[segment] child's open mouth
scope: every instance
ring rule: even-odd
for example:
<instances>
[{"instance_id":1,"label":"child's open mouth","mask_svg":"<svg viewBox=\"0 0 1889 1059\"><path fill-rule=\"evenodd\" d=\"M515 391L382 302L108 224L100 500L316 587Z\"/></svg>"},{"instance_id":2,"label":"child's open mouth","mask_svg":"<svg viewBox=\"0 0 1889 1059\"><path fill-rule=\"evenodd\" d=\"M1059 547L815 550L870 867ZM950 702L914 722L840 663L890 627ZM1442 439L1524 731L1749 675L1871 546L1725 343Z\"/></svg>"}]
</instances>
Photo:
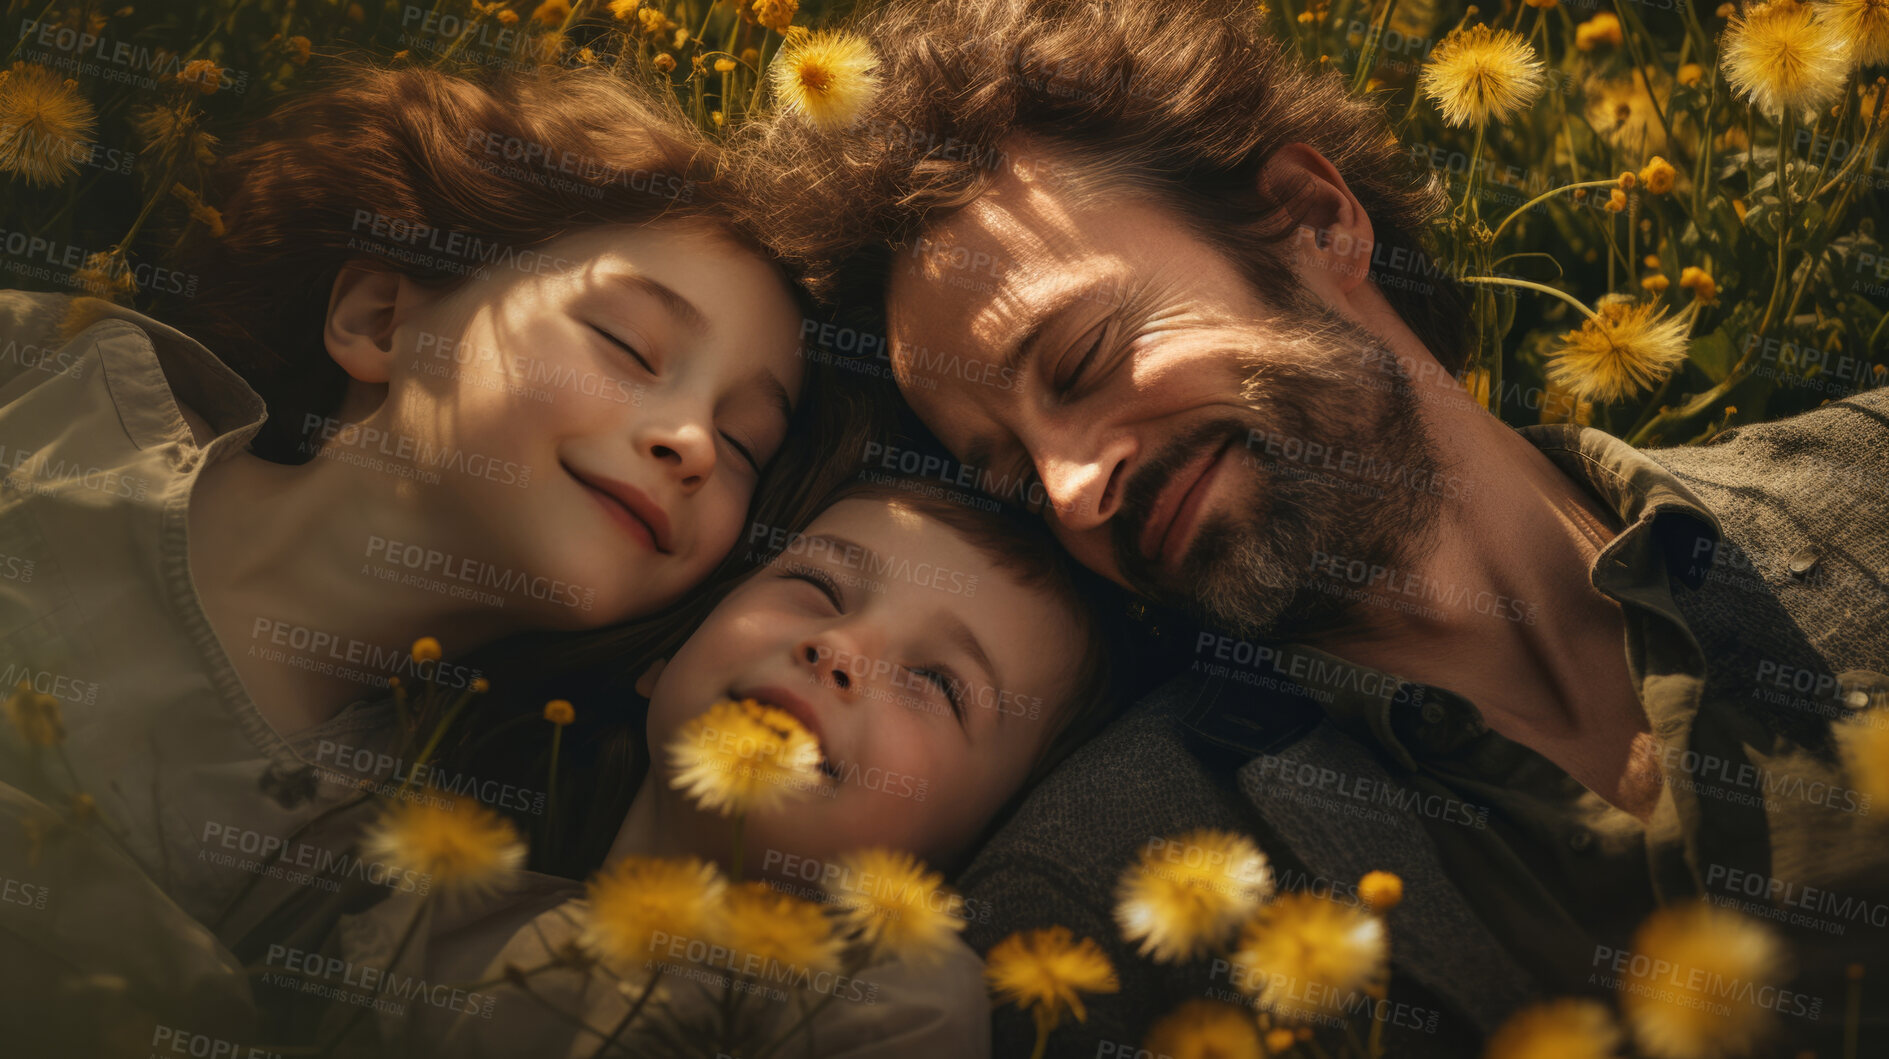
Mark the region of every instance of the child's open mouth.
<instances>
[{"instance_id":1,"label":"child's open mouth","mask_svg":"<svg viewBox=\"0 0 1889 1059\"><path fill-rule=\"evenodd\" d=\"M777 684L730 691L735 699L747 698L783 711L796 719L814 739L820 751L819 771L837 782L840 778L842 769L834 762L828 747L820 717L810 702L787 688Z\"/></svg>"}]
</instances>

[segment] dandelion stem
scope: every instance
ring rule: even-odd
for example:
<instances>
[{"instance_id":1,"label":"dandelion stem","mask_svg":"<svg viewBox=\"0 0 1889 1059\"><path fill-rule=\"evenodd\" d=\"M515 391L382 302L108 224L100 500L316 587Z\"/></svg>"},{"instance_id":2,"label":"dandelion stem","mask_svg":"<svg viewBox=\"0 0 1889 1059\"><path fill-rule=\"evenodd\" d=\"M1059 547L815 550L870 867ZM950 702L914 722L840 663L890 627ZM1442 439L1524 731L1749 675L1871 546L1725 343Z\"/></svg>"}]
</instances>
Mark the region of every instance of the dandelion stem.
<instances>
[{"instance_id":1,"label":"dandelion stem","mask_svg":"<svg viewBox=\"0 0 1889 1059\"><path fill-rule=\"evenodd\" d=\"M1351 91L1355 94L1362 90L1368 81L1378 55L1383 34L1391 16L1397 4L1397 0L1388 0L1383 10L1373 24L1357 69L1354 73Z\"/></svg>"},{"instance_id":2,"label":"dandelion stem","mask_svg":"<svg viewBox=\"0 0 1889 1059\"><path fill-rule=\"evenodd\" d=\"M591 1059L600 1059L611 1046L623 1047L618 1040L633 1023L653 994L663 973L663 965L657 965L655 972L625 1015L610 1032L606 1038L592 1054Z\"/></svg>"},{"instance_id":3,"label":"dandelion stem","mask_svg":"<svg viewBox=\"0 0 1889 1059\"><path fill-rule=\"evenodd\" d=\"M547 784L547 808L546 812L547 828L556 821L558 763L564 724L553 724Z\"/></svg>"},{"instance_id":4,"label":"dandelion stem","mask_svg":"<svg viewBox=\"0 0 1889 1059\"><path fill-rule=\"evenodd\" d=\"M1462 282L1520 287L1551 295L1560 299L1580 311L1586 318L1599 322L1601 318L1598 313L1567 293L1546 285L1524 280L1505 277L1483 276L1463 276Z\"/></svg>"},{"instance_id":5,"label":"dandelion stem","mask_svg":"<svg viewBox=\"0 0 1889 1059\"><path fill-rule=\"evenodd\" d=\"M428 918L433 898L431 894L421 903L384 966L387 972L391 973L418 932L422 922ZM365 1007L356 1007L334 1036L320 1049L323 1054L330 1052L345 1040L369 1009Z\"/></svg>"},{"instance_id":6,"label":"dandelion stem","mask_svg":"<svg viewBox=\"0 0 1889 1059\"><path fill-rule=\"evenodd\" d=\"M1511 212L1496 228L1490 239L1491 244L1496 241L1509 224L1536 204L1561 193L1583 188L1616 187L1620 184L1616 177L1615 179L1584 181L1564 185L1542 193Z\"/></svg>"},{"instance_id":7,"label":"dandelion stem","mask_svg":"<svg viewBox=\"0 0 1889 1059\"><path fill-rule=\"evenodd\" d=\"M1478 122L1476 138L1470 154L1463 198L1459 203L1456 211L1459 216L1468 217L1466 212L1477 181L1480 151L1486 131L1487 121Z\"/></svg>"},{"instance_id":8,"label":"dandelion stem","mask_svg":"<svg viewBox=\"0 0 1889 1059\"><path fill-rule=\"evenodd\" d=\"M741 881L743 876L743 848L745 813L738 813L733 817L732 830L732 842L733 846L730 869L730 878L737 882Z\"/></svg>"},{"instance_id":9,"label":"dandelion stem","mask_svg":"<svg viewBox=\"0 0 1889 1059\"><path fill-rule=\"evenodd\" d=\"M783 1034L765 1047L756 1055L755 1059L766 1059L801 1032L838 994L836 989L824 994L821 999L811 1007L804 1010L798 1020ZM857 965L847 971L847 977L855 976L865 962L863 957Z\"/></svg>"},{"instance_id":10,"label":"dandelion stem","mask_svg":"<svg viewBox=\"0 0 1889 1059\"><path fill-rule=\"evenodd\" d=\"M1874 349L1876 341L1884 334L1885 325L1889 325L1889 310L1885 310L1865 344L1864 351L1866 356Z\"/></svg>"},{"instance_id":11,"label":"dandelion stem","mask_svg":"<svg viewBox=\"0 0 1889 1059\"><path fill-rule=\"evenodd\" d=\"M1879 91L1874 114L1864 134L1861 145L1851 153L1851 157L1835 175L1812 193L1812 198L1819 198L1839 182L1844 180L1859 161L1866 156L1873 162L1876 151L1880 146L1881 121L1885 102L1889 102L1889 88Z\"/></svg>"},{"instance_id":12,"label":"dandelion stem","mask_svg":"<svg viewBox=\"0 0 1889 1059\"><path fill-rule=\"evenodd\" d=\"M1034 1011L1037 1034L1035 1043L1029 1059L1043 1059L1046 1049L1050 1033L1054 1026L1053 1018L1046 1009L1040 1006Z\"/></svg>"},{"instance_id":13,"label":"dandelion stem","mask_svg":"<svg viewBox=\"0 0 1889 1059\"><path fill-rule=\"evenodd\" d=\"M1779 195L1777 262L1773 288L1757 331L1758 335L1767 335L1788 276L1788 267L1786 256L1789 236L1790 204L1787 148L1792 116L1788 107L1781 116L1776 150L1778 167L1777 184Z\"/></svg>"}]
</instances>

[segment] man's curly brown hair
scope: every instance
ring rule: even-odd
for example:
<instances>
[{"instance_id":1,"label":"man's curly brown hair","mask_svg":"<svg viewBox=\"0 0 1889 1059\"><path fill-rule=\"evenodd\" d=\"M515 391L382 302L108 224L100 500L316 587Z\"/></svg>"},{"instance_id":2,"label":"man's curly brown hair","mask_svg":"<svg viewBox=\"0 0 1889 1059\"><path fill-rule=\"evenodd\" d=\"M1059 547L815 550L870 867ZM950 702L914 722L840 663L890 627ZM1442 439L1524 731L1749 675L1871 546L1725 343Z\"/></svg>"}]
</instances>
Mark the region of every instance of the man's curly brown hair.
<instances>
[{"instance_id":1,"label":"man's curly brown hair","mask_svg":"<svg viewBox=\"0 0 1889 1059\"><path fill-rule=\"evenodd\" d=\"M789 115L754 127L735 146L769 186L756 194L773 209L760 230L825 301L844 306L861 326L878 328L893 257L954 210L974 200L1007 167L1046 160L1014 158L1020 144L1055 160L1058 175L1075 194L1128 193L1153 198L1237 264L1261 294L1282 302L1296 281L1273 250L1295 227L1282 207L1295 189L1270 197L1258 179L1262 167L1287 143L1307 143L1332 163L1365 210L1373 228L1372 276L1392 306L1446 368L1459 371L1471 338L1468 294L1428 253L1428 226L1451 205L1438 179L1397 141L1379 104L1352 96L1335 71L1317 71L1267 32L1253 0L892 0L864 14L855 29L869 37L879 56L880 93L868 111L841 133L820 134Z\"/></svg>"}]
</instances>

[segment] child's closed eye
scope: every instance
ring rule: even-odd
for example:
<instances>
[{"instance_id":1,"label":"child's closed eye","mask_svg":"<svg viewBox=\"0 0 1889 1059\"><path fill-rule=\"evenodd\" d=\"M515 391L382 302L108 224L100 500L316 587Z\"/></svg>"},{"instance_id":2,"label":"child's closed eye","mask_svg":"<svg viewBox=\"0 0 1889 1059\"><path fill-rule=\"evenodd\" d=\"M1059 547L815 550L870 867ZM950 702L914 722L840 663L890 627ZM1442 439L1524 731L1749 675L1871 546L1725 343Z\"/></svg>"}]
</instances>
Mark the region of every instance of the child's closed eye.
<instances>
[{"instance_id":1,"label":"child's closed eye","mask_svg":"<svg viewBox=\"0 0 1889 1059\"><path fill-rule=\"evenodd\" d=\"M945 696L960 727L965 727L967 718L963 700L962 683L945 667L922 667L911 670L918 676L937 687Z\"/></svg>"}]
</instances>

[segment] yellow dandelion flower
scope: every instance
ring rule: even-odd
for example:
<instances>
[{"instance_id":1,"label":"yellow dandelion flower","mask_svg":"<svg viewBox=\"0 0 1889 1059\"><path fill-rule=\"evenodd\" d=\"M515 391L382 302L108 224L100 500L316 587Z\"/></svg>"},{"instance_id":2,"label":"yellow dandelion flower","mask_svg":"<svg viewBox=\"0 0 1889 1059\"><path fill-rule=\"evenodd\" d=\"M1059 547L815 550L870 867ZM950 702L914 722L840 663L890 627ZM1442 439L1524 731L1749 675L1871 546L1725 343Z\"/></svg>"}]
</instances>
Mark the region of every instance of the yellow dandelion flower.
<instances>
[{"instance_id":1,"label":"yellow dandelion flower","mask_svg":"<svg viewBox=\"0 0 1889 1059\"><path fill-rule=\"evenodd\" d=\"M1492 120L1499 123L1532 104L1545 87L1544 66L1526 40L1515 33L1481 24L1453 32L1434 49L1420 76L1419 85L1424 94L1437 102L1445 121L1452 126L1479 126Z\"/></svg>"},{"instance_id":2,"label":"yellow dandelion flower","mask_svg":"<svg viewBox=\"0 0 1889 1059\"><path fill-rule=\"evenodd\" d=\"M713 68L720 73L726 73L734 71L738 65L733 59L724 58L720 58L714 61Z\"/></svg>"},{"instance_id":3,"label":"yellow dandelion flower","mask_svg":"<svg viewBox=\"0 0 1889 1059\"><path fill-rule=\"evenodd\" d=\"M1590 51L1603 45L1617 47L1623 43L1622 28L1617 16L1611 12L1600 12L1590 19L1576 26L1576 48L1582 51Z\"/></svg>"},{"instance_id":4,"label":"yellow dandelion flower","mask_svg":"<svg viewBox=\"0 0 1889 1059\"><path fill-rule=\"evenodd\" d=\"M710 111L710 118L715 127L720 128L725 124L725 116L721 110Z\"/></svg>"},{"instance_id":5,"label":"yellow dandelion flower","mask_svg":"<svg viewBox=\"0 0 1889 1059\"><path fill-rule=\"evenodd\" d=\"M760 25L779 34L785 34L797 12L799 4L798 0L754 0L751 6L753 20Z\"/></svg>"},{"instance_id":6,"label":"yellow dandelion flower","mask_svg":"<svg viewBox=\"0 0 1889 1059\"><path fill-rule=\"evenodd\" d=\"M677 64L673 55L665 52L656 55L652 61L655 68L660 72L666 75L672 73Z\"/></svg>"},{"instance_id":7,"label":"yellow dandelion flower","mask_svg":"<svg viewBox=\"0 0 1889 1059\"><path fill-rule=\"evenodd\" d=\"M1296 1039L1292 1030L1282 1027L1276 1027L1266 1032L1264 1040L1268 1054L1276 1055L1285 1052L1293 1047Z\"/></svg>"},{"instance_id":8,"label":"yellow dandelion flower","mask_svg":"<svg viewBox=\"0 0 1889 1059\"><path fill-rule=\"evenodd\" d=\"M0 707L23 741L30 746L52 746L64 742L65 732L58 700L53 696L36 692L27 680L22 679Z\"/></svg>"},{"instance_id":9,"label":"yellow dandelion flower","mask_svg":"<svg viewBox=\"0 0 1889 1059\"><path fill-rule=\"evenodd\" d=\"M1626 76L1608 79L1591 79L1585 86L1583 108L1587 119L1609 144L1629 158L1643 158L1668 151L1668 140L1654 99L1666 99L1672 91L1671 79L1662 71L1653 70L1650 79L1646 70L1636 68Z\"/></svg>"},{"instance_id":10,"label":"yellow dandelion flower","mask_svg":"<svg viewBox=\"0 0 1889 1059\"><path fill-rule=\"evenodd\" d=\"M544 0L533 11L531 17L533 21L548 27L558 27L570 16L572 9L569 0Z\"/></svg>"},{"instance_id":11,"label":"yellow dandelion flower","mask_svg":"<svg viewBox=\"0 0 1889 1059\"><path fill-rule=\"evenodd\" d=\"M435 662L442 658L442 648L438 640L430 636L417 639L413 644L410 650L411 659L416 663Z\"/></svg>"},{"instance_id":12,"label":"yellow dandelion flower","mask_svg":"<svg viewBox=\"0 0 1889 1059\"><path fill-rule=\"evenodd\" d=\"M647 35L654 37L667 32L676 25L660 9L648 8L641 8L636 14L643 30Z\"/></svg>"},{"instance_id":13,"label":"yellow dandelion flower","mask_svg":"<svg viewBox=\"0 0 1889 1059\"><path fill-rule=\"evenodd\" d=\"M753 966L755 974L767 975L767 968L789 968L816 974L838 969L844 941L833 928L833 921L815 904L776 890L763 882L750 882L727 887L717 922L717 939L731 951L735 966Z\"/></svg>"},{"instance_id":14,"label":"yellow dandelion flower","mask_svg":"<svg viewBox=\"0 0 1889 1059\"><path fill-rule=\"evenodd\" d=\"M1733 19L1721 41L1721 64L1731 87L1771 119L1779 121L1787 109L1808 121L1837 95L1849 68L1846 42L1809 6L1790 0L1771 0L1745 11Z\"/></svg>"},{"instance_id":15,"label":"yellow dandelion flower","mask_svg":"<svg viewBox=\"0 0 1889 1059\"><path fill-rule=\"evenodd\" d=\"M826 31L802 37L789 44L771 67L775 90L785 108L825 132L840 129L854 122L872 102L878 92L878 80L872 71L878 59L864 38L844 31Z\"/></svg>"},{"instance_id":16,"label":"yellow dandelion flower","mask_svg":"<svg viewBox=\"0 0 1889 1059\"><path fill-rule=\"evenodd\" d=\"M476 694L482 694L489 691L490 685L488 680L482 676L473 678L470 684L470 690Z\"/></svg>"},{"instance_id":17,"label":"yellow dandelion flower","mask_svg":"<svg viewBox=\"0 0 1889 1059\"><path fill-rule=\"evenodd\" d=\"M1401 903L1403 896L1403 880L1394 873L1379 870L1370 872L1361 878L1358 890L1360 899L1373 910L1380 912L1387 911ZM1485 375L1484 388L1487 384Z\"/></svg>"},{"instance_id":18,"label":"yellow dandelion flower","mask_svg":"<svg viewBox=\"0 0 1889 1059\"><path fill-rule=\"evenodd\" d=\"M140 112L133 117L132 123L143 143L168 165L189 156L201 165L208 165L214 161L217 138L201 130L196 113L188 106L179 107L164 105Z\"/></svg>"},{"instance_id":19,"label":"yellow dandelion flower","mask_svg":"<svg viewBox=\"0 0 1889 1059\"><path fill-rule=\"evenodd\" d=\"M1670 287L1670 278L1661 273L1653 273L1642 278L1640 282L1642 288L1653 294L1658 295L1665 293Z\"/></svg>"},{"instance_id":20,"label":"yellow dandelion flower","mask_svg":"<svg viewBox=\"0 0 1889 1059\"><path fill-rule=\"evenodd\" d=\"M760 60L760 54L758 49L751 47L742 49L739 56L741 62L749 66L756 66Z\"/></svg>"},{"instance_id":21,"label":"yellow dandelion flower","mask_svg":"<svg viewBox=\"0 0 1889 1059\"><path fill-rule=\"evenodd\" d=\"M633 971L649 958L652 938L658 933L697 941L718 935L725 881L716 866L696 858L678 859L627 857L598 871L586 884L587 905L580 909L580 945L620 974Z\"/></svg>"},{"instance_id":22,"label":"yellow dandelion flower","mask_svg":"<svg viewBox=\"0 0 1889 1059\"><path fill-rule=\"evenodd\" d=\"M86 259L84 265L73 273L72 283L96 297L114 301L125 301L137 293L138 286L121 247L109 251L92 253Z\"/></svg>"},{"instance_id":23,"label":"yellow dandelion flower","mask_svg":"<svg viewBox=\"0 0 1889 1059\"><path fill-rule=\"evenodd\" d=\"M818 769L821 758L820 744L795 717L784 711L746 698L738 702L721 701L683 726L668 746L669 759L676 772L671 782L700 808L727 816L772 808L796 794L822 784L824 776Z\"/></svg>"},{"instance_id":24,"label":"yellow dandelion flower","mask_svg":"<svg viewBox=\"0 0 1889 1059\"><path fill-rule=\"evenodd\" d=\"M1638 1051L1653 1059L1707 1059L1744 1054L1764 1029L1771 1010L1755 1002L1779 974L1784 950L1767 928L1740 913L1701 902L1664 907L1651 915L1637 930L1631 943L1632 960L1628 962L1629 981L1623 984L1620 1002Z\"/></svg>"},{"instance_id":25,"label":"yellow dandelion flower","mask_svg":"<svg viewBox=\"0 0 1889 1059\"><path fill-rule=\"evenodd\" d=\"M1171 1059L1260 1059L1264 1054L1257 1024L1249 1013L1232 1005L1201 999L1193 999L1185 1002L1152 1026L1144 1043L1146 1053Z\"/></svg>"},{"instance_id":26,"label":"yellow dandelion flower","mask_svg":"<svg viewBox=\"0 0 1889 1059\"><path fill-rule=\"evenodd\" d=\"M1639 179L1649 194L1664 194L1672 190L1676 176L1676 169L1661 156L1654 155L1639 173Z\"/></svg>"},{"instance_id":27,"label":"yellow dandelion flower","mask_svg":"<svg viewBox=\"0 0 1889 1059\"><path fill-rule=\"evenodd\" d=\"M1077 1021L1086 1021L1086 1010L1081 1000L1081 993L1114 994L1121 988L1114 968L1099 946L1090 938L1075 939L1067 927L1055 926L1012 934L993 946L986 955L986 979L998 1000L1034 1012L1039 1028L1059 1026L1065 1014L1072 1014Z\"/></svg>"},{"instance_id":28,"label":"yellow dandelion flower","mask_svg":"<svg viewBox=\"0 0 1889 1059\"><path fill-rule=\"evenodd\" d=\"M1628 205L1628 198L1622 189L1616 188L1611 190L1609 200L1603 206L1611 212L1618 213L1625 211Z\"/></svg>"},{"instance_id":29,"label":"yellow dandelion flower","mask_svg":"<svg viewBox=\"0 0 1889 1059\"><path fill-rule=\"evenodd\" d=\"M1122 875L1117 892L1116 920L1126 940L1140 943L1139 953L1161 963L1184 962L1222 944L1274 889L1268 861L1250 838L1230 832L1203 829L1147 843L1137 862Z\"/></svg>"},{"instance_id":30,"label":"yellow dandelion flower","mask_svg":"<svg viewBox=\"0 0 1889 1059\"><path fill-rule=\"evenodd\" d=\"M885 849L871 849L851 854L842 860L841 886L828 889L843 914L842 921L849 932L856 932L877 950L895 955L901 960L923 963L933 962L945 952L966 921L955 913L962 909L962 899L943 886L942 876L926 869L925 865L909 853Z\"/></svg>"},{"instance_id":31,"label":"yellow dandelion flower","mask_svg":"<svg viewBox=\"0 0 1889 1059\"><path fill-rule=\"evenodd\" d=\"M176 74L177 79L180 84L194 88L203 95L212 95L219 89L223 73L222 69L214 60L200 59L186 63Z\"/></svg>"},{"instance_id":32,"label":"yellow dandelion flower","mask_svg":"<svg viewBox=\"0 0 1889 1059\"><path fill-rule=\"evenodd\" d=\"M1381 920L1367 910L1307 893L1290 893L1262 907L1245 927L1232 962L1245 969L1243 980L1261 1007L1288 1021L1305 1022L1319 1015L1347 1010L1346 1003L1356 1004L1359 993L1380 989L1386 975L1388 940Z\"/></svg>"},{"instance_id":33,"label":"yellow dandelion flower","mask_svg":"<svg viewBox=\"0 0 1889 1059\"><path fill-rule=\"evenodd\" d=\"M573 723L575 719L574 707L568 700L555 699L547 702L543 708L543 720L560 727L567 726Z\"/></svg>"},{"instance_id":34,"label":"yellow dandelion flower","mask_svg":"<svg viewBox=\"0 0 1889 1059\"><path fill-rule=\"evenodd\" d=\"M521 19L517 12L507 8L497 12L494 17L499 24L506 26L514 25Z\"/></svg>"},{"instance_id":35,"label":"yellow dandelion flower","mask_svg":"<svg viewBox=\"0 0 1889 1059\"><path fill-rule=\"evenodd\" d=\"M1724 20L1728 20L1736 16L1737 12L1737 5L1729 0L1721 4L1715 10L1715 16Z\"/></svg>"},{"instance_id":36,"label":"yellow dandelion flower","mask_svg":"<svg viewBox=\"0 0 1889 1059\"><path fill-rule=\"evenodd\" d=\"M1613 1059L1621 1042L1621 1034L1606 1006L1596 1001L1575 999L1560 999L1526 1008L1511 1017L1488 1039L1482 1059Z\"/></svg>"},{"instance_id":37,"label":"yellow dandelion flower","mask_svg":"<svg viewBox=\"0 0 1889 1059\"><path fill-rule=\"evenodd\" d=\"M1691 290L1698 301L1708 303L1714 300L1716 295L1716 284L1714 279L1707 271L1695 266L1686 266L1681 272L1679 283L1682 288Z\"/></svg>"},{"instance_id":38,"label":"yellow dandelion flower","mask_svg":"<svg viewBox=\"0 0 1889 1059\"><path fill-rule=\"evenodd\" d=\"M579 48L577 55L577 59L582 63L587 65L594 64L597 60L596 54L592 48L588 47Z\"/></svg>"},{"instance_id":39,"label":"yellow dandelion flower","mask_svg":"<svg viewBox=\"0 0 1889 1059\"><path fill-rule=\"evenodd\" d=\"M1525 0L1528 6L1538 8L1544 10L1551 10L1557 7L1559 0Z\"/></svg>"},{"instance_id":40,"label":"yellow dandelion flower","mask_svg":"<svg viewBox=\"0 0 1889 1059\"><path fill-rule=\"evenodd\" d=\"M76 81L65 79L44 66L19 62L0 77L0 170L23 178L30 186L56 186L79 171L80 150L95 130L96 116L91 104L78 92Z\"/></svg>"},{"instance_id":41,"label":"yellow dandelion flower","mask_svg":"<svg viewBox=\"0 0 1889 1059\"><path fill-rule=\"evenodd\" d=\"M637 14L641 0L609 0L608 9L613 18L619 21L626 21Z\"/></svg>"},{"instance_id":42,"label":"yellow dandelion flower","mask_svg":"<svg viewBox=\"0 0 1889 1059\"><path fill-rule=\"evenodd\" d=\"M1681 65L1677 74L1677 79L1680 84L1689 87L1695 87L1702 82L1704 75L1704 70L1700 63L1689 62Z\"/></svg>"},{"instance_id":43,"label":"yellow dandelion flower","mask_svg":"<svg viewBox=\"0 0 1889 1059\"><path fill-rule=\"evenodd\" d=\"M1852 69L1889 63L1889 0L1826 0L1818 6L1820 15L1832 28L1839 39L1849 43L1849 65Z\"/></svg>"},{"instance_id":44,"label":"yellow dandelion flower","mask_svg":"<svg viewBox=\"0 0 1889 1059\"><path fill-rule=\"evenodd\" d=\"M1854 789L1863 792L1876 802L1889 802L1889 709L1878 707L1853 717L1845 723L1835 726L1835 734Z\"/></svg>"},{"instance_id":45,"label":"yellow dandelion flower","mask_svg":"<svg viewBox=\"0 0 1889 1059\"><path fill-rule=\"evenodd\" d=\"M296 65L305 65L312 56L312 43L308 37L300 35L296 35L288 38L286 43L289 54L289 60Z\"/></svg>"},{"instance_id":46,"label":"yellow dandelion flower","mask_svg":"<svg viewBox=\"0 0 1889 1059\"><path fill-rule=\"evenodd\" d=\"M434 889L448 893L478 895L502 888L523 864L527 853L512 823L486 807L462 799L444 806L428 801L407 802L385 811L361 840L364 857L384 863L398 871L412 871L431 878Z\"/></svg>"},{"instance_id":47,"label":"yellow dandelion flower","mask_svg":"<svg viewBox=\"0 0 1889 1059\"><path fill-rule=\"evenodd\" d=\"M1608 295L1597 306L1598 318L1587 319L1579 329L1564 336L1559 347L1550 354L1549 377L1579 399L1610 403L1629 397L1659 382L1687 357L1690 317L1668 315L1653 303L1638 303L1624 296Z\"/></svg>"}]
</instances>

